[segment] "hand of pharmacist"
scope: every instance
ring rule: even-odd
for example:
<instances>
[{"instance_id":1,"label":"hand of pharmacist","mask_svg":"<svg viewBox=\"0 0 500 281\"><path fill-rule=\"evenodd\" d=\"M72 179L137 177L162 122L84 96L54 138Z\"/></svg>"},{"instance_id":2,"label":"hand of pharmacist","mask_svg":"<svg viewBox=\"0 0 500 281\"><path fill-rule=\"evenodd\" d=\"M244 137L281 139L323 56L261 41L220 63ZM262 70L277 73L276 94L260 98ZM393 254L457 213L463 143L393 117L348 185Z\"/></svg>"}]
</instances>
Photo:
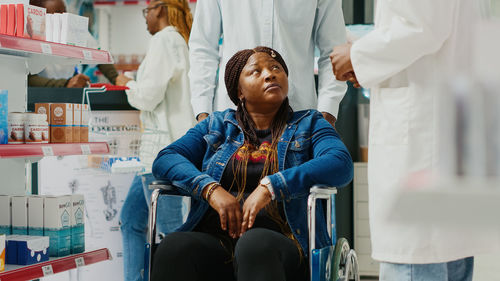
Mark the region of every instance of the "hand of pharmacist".
<instances>
[{"instance_id":1,"label":"hand of pharmacist","mask_svg":"<svg viewBox=\"0 0 500 281\"><path fill-rule=\"evenodd\" d=\"M241 229L240 236L246 231L250 228L252 228L256 218L261 209L271 202L272 196L267 187L263 185L259 185L249 196L245 201L243 207L243 220L241 225Z\"/></svg>"},{"instance_id":2,"label":"hand of pharmacist","mask_svg":"<svg viewBox=\"0 0 500 281\"><path fill-rule=\"evenodd\" d=\"M83 74L78 74L69 79L69 80L66 86L68 88L82 88L86 86L90 83L90 78L87 76Z\"/></svg>"},{"instance_id":3,"label":"hand of pharmacist","mask_svg":"<svg viewBox=\"0 0 500 281\"><path fill-rule=\"evenodd\" d=\"M126 86L127 83L132 80L132 79L122 74L121 74L116 77L115 85L120 86Z\"/></svg>"},{"instance_id":4,"label":"hand of pharmacist","mask_svg":"<svg viewBox=\"0 0 500 281\"><path fill-rule=\"evenodd\" d=\"M198 122L200 122L207 118L209 115L208 113L200 113L196 118Z\"/></svg>"},{"instance_id":5,"label":"hand of pharmacist","mask_svg":"<svg viewBox=\"0 0 500 281\"><path fill-rule=\"evenodd\" d=\"M240 228L242 220L242 216L241 209L240 205L236 198L219 185L213 192L208 199L208 202L213 209L219 214L221 224L221 228L226 231L227 230L230 236L234 238L238 237L240 233Z\"/></svg>"},{"instance_id":6,"label":"hand of pharmacist","mask_svg":"<svg viewBox=\"0 0 500 281\"><path fill-rule=\"evenodd\" d=\"M345 43L347 44L340 45L333 48L333 52L330 55L332 65L332 69L335 76L337 80L342 81L347 81L351 77L351 73L354 73L353 67L351 61L350 53L352 45L351 43Z\"/></svg>"}]
</instances>

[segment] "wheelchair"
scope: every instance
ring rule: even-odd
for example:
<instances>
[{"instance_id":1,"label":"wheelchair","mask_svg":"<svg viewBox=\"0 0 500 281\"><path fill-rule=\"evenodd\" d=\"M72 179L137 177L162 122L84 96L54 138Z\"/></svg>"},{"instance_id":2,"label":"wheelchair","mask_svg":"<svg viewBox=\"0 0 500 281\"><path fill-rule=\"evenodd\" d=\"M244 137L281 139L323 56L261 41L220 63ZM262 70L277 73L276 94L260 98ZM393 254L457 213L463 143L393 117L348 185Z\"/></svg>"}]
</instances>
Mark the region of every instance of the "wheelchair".
<instances>
[{"instance_id":1,"label":"wheelchair","mask_svg":"<svg viewBox=\"0 0 500 281\"><path fill-rule=\"evenodd\" d=\"M350 280L359 281L360 279L358 268L357 256L354 250L350 248L348 241L344 238L336 239L335 198L337 191L334 187L315 186L310 189L310 194L308 198L308 211L309 247L310 281L346 281ZM145 281L150 281L152 266L152 259L158 245L156 243L156 221L158 200L160 195L180 196L175 187L164 181L155 181L150 184L149 188L153 190L151 197L151 203L149 213L148 231L145 255L145 264L143 276ZM321 249L315 249L316 215L316 204L317 200L326 200L326 216L328 233L332 242L332 246L328 246Z\"/></svg>"}]
</instances>

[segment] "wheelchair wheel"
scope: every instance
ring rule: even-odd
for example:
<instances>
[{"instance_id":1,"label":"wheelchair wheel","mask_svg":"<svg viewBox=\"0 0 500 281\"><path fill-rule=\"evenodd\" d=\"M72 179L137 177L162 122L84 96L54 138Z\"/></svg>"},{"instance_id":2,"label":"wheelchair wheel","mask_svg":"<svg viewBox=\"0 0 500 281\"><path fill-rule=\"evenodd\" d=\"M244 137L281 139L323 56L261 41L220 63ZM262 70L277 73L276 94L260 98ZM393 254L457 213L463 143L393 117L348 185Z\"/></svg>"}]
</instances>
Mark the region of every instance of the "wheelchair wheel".
<instances>
[{"instance_id":1,"label":"wheelchair wheel","mask_svg":"<svg viewBox=\"0 0 500 281\"><path fill-rule=\"evenodd\" d=\"M332 264L331 268L332 272L331 277L331 281L345 280L345 268L346 260L350 250L350 246L346 238L339 238L335 246L334 255Z\"/></svg>"}]
</instances>

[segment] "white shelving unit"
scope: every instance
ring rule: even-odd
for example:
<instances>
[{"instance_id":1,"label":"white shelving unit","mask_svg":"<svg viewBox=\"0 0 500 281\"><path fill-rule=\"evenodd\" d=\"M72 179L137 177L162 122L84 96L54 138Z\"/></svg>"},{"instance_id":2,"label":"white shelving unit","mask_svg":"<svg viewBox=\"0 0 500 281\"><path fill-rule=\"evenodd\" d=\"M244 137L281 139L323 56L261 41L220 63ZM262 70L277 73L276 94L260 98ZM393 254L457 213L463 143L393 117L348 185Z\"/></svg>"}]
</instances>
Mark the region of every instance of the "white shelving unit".
<instances>
[{"instance_id":1,"label":"white shelving unit","mask_svg":"<svg viewBox=\"0 0 500 281\"><path fill-rule=\"evenodd\" d=\"M106 64L113 63L112 57L107 51L97 50L23 38L5 35L0 35L0 89L8 89L8 112L25 112L27 108L27 73L39 73L47 64ZM23 195L31 193L31 163L49 155L67 155L100 154L110 152L107 143L82 143L80 144L0 145L0 177L3 181L0 185L0 194L17 195ZM6 272L0 272L0 280L31 280L51 273L42 271L51 269L55 273L74 268L80 265L89 264L104 260L110 259L109 252L106 248L91 252L52 260L46 263L24 267L8 267Z\"/></svg>"}]
</instances>

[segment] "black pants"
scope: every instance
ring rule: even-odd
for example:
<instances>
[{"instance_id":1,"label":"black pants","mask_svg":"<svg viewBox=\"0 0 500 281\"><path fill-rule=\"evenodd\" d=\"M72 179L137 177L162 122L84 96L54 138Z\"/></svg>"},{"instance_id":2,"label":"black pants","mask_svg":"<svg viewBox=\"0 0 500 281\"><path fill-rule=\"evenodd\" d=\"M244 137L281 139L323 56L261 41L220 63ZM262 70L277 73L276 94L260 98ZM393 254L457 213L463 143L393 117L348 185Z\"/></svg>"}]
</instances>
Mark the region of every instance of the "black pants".
<instances>
[{"instance_id":1,"label":"black pants","mask_svg":"<svg viewBox=\"0 0 500 281\"><path fill-rule=\"evenodd\" d=\"M166 236L156 251L153 262L152 281L231 281L235 280L242 281L300 281L308 279L307 265L308 263L305 257L301 257L298 249L292 241L280 233L262 228L248 230L237 242L234 251L234 260L231 250L226 248L217 237L210 234L198 232L180 232L172 233Z\"/></svg>"}]
</instances>

